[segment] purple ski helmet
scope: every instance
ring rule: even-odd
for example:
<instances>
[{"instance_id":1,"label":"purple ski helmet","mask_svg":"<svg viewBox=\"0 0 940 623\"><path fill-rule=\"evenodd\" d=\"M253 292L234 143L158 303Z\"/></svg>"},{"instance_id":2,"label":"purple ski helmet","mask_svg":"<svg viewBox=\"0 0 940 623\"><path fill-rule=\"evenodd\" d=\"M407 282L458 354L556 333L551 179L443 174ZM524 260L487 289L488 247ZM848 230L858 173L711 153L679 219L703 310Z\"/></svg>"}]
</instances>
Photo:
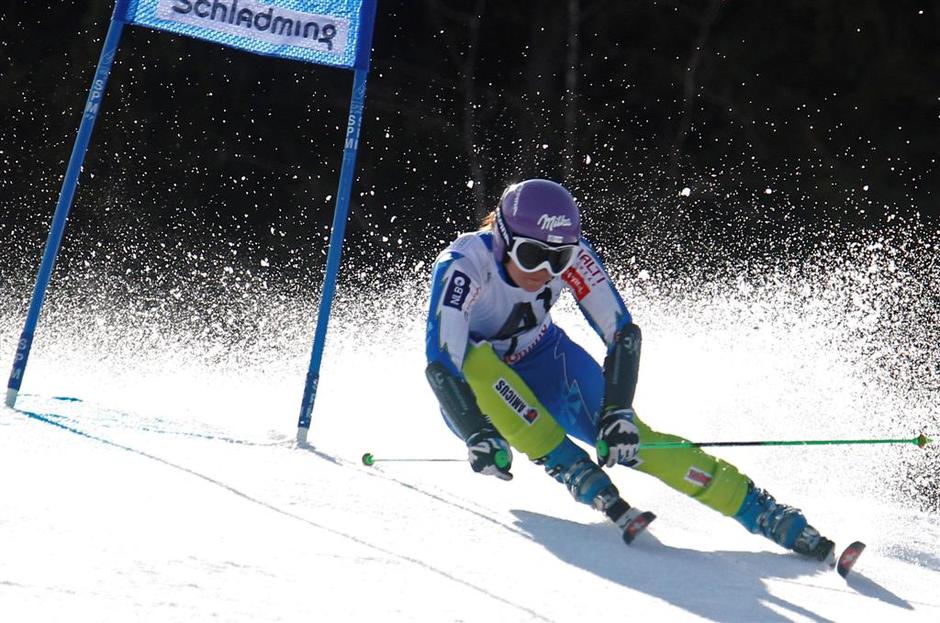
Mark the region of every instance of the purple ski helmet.
<instances>
[{"instance_id":1,"label":"purple ski helmet","mask_svg":"<svg viewBox=\"0 0 940 623\"><path fill-rule=\"evenodd\" d=\"M507 249L512 245L514 236L536 239L552 245L576 244L581 236L579 208L572 195L561 185L545 179L531 179L510 185L506 188L496 209L494 244L493 251L498 261L504 261Z\"/></svg>"}]
</instances>

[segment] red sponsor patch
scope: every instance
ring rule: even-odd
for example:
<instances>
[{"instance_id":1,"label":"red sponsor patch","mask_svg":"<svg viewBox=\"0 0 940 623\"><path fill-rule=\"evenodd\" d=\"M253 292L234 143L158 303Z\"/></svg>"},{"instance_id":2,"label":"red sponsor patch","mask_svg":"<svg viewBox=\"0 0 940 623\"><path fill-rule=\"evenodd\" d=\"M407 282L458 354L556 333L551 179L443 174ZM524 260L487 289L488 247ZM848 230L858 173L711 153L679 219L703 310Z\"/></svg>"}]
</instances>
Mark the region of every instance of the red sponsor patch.
<instances>
[{"instance_id":1,"label":"red sponsor patch","mask_svg":"<svg viewBox=\"0 0 940 623\"><path fill-rule=\"evenodd\" d=\"M685 480L693 484L703 487L708 486L712 479L711 475L695 468L691 467L685 476Z\"/></svg>"},{"instance_id":2,"label":"red sponsor patch","mask_svg":"<svg viewBox=\"0 0 940 623\"><path fill-rule=\"evenodd\" d=\"M577 301L580 301L588 295L591 290L585 280L575 267L570 267L563 273L562 277L565 282L572 290Z\"/></svg>"}]
</instances>

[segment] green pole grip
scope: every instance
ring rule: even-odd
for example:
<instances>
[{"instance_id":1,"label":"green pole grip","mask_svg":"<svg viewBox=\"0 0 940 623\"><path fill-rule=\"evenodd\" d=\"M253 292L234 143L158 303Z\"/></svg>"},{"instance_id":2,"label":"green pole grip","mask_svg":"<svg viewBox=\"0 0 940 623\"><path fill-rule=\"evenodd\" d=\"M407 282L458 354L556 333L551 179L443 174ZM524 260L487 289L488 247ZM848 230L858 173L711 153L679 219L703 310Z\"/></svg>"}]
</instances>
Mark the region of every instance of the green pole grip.
<instances>
[{"instance_id":1,"label":"green pole grip","mask_svg":"<svg viewBox=\"0 0 940 623\"><path fill-rule=\"evenodd\" d=\"M494 462L499 469L504 469L510 465L509 453L504 450L500 450L496 452L494 458Z\"/></svg>"}]
</instances>

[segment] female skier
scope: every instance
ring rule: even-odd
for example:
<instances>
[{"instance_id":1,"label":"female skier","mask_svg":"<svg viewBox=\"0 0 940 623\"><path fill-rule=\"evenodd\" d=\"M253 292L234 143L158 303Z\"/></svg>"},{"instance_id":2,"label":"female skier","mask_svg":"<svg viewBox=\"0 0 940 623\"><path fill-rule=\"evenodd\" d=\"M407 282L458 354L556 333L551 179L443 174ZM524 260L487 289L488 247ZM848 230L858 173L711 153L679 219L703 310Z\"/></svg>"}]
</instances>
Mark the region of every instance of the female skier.
<instances>
[{"instance_id":1,"label":"female skier","mask_svg":"<svg viewBox=\"0 0 940 623\"><path fill-rule=\"evenodd\" d=\"M434 266L427 334L427 376L448 425L466 444L473 471L511 480L512 446L542 466L580 502L594 506L620 527L627 543L655 517L652 513L642 513L625 502L601 466L624 465L649 474L711 508L737 520L752 533L760 533L786 548L831 564L833 544L811 527L799 509L778 503L732 465L691 446L667 451L643 450L638 444L684 440L649 428L632 408L639 367L641 334L597 255L581 236L579 208L568 190L550 180L532 179L508 187L480 231L461 235L440 254ZM571 291L588 322L608 346L603 368L551 320L550 310L565 288ZM597 448L597 463L568 437L571 436Z\"/></svg>"}]
</instances>

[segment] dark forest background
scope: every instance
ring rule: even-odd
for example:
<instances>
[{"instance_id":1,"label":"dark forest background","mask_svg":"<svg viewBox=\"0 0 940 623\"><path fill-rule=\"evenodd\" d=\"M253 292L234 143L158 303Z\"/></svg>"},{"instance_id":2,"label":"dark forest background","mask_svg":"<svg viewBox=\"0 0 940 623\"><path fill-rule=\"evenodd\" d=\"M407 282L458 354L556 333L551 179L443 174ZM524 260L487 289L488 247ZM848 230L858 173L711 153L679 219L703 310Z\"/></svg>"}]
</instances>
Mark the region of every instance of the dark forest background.
<instances>
[{"instance_id":1,"label":"dark forest background","mask_svg":"<svg viewBox=\"0 0 940 623\"><path fill-rule=\"evenodd\" d=\"M629 236L636 252L664 262L684 260L663 250L690 243L717 255L797 253L842 232L891 228L891 223L940 221L937 131L940 127L940 2L884 0L546 0L536 1L380 0L346 257L361 266L431 260L443 242L474 225L511 181L540 175L568 184L585 206L587 231L603 246ZM333 209L352 74L346 71L261 57L170 34L128 26L111 78L67 234L65 258L108 258L117 273L149 253L184 254L191 266L221 254L271 272L319 270ZM32 279L113 4L110 0L1 0L0 25L0 235L17 243Z\"/></svg>"},{"instance_id":2,"label":"dark forest background","mask_svg":"<svg viewBox=\"0 0 940 623\"><path fill-rule=\"evenodd\" d=\"M402 297L376 298L375 291L419 292L437 252L459 232L473 228L507 183L536 175L562 181L584 206L585 231L615 274L658 299L693 308L702 297L738 297L749 280L792 297L793 315L826 309L820 322L838 324L844 357L906 396L910 405L936 405L940 224L938 159L940 131L940 0L379 0L372 61L338 301L367 291L371 308L347 304L344 320L354 324L384 313L381 326L407 325L408 310L392 309ZM302 343L312 333L289 318L313 318L333 212L352 76L347 71L262 57L166 33L127 26L87 157L46 309L57 331L74 305L86 310L79 323L119 316L121 353L127 326L149 327L143 349L167 339L229 344L234 357L274 343ZM24 314L112 6L112 0L0 0L0 312L18 319ZM937 462L930 457L903 464L906 485L925 508L937 509ZM106 340L107 331L77 332ZM274 331L267 319L286 319Z\"/></svg>"}]
</instances>

